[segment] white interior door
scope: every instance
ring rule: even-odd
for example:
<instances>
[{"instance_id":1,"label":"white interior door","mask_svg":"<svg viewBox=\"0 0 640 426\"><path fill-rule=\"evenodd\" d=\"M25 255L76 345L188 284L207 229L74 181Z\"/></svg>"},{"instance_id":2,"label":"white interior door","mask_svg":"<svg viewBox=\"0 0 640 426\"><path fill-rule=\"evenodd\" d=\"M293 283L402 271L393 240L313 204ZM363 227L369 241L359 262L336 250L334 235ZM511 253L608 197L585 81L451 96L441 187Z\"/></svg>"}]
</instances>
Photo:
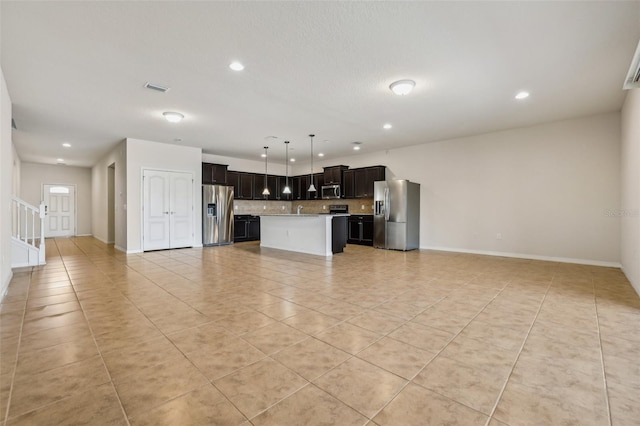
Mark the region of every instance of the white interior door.
<instances>
[{"instance_id":1,"label":"white interior door","mask_svg":"<svg viewBox=\"0 0 640 426\"><path fill-rule=\"evenodd\" d=\"M193 245L193 186L192 175L189 173L178 173L172 172L170 178L170 248L189 247Z\"/></svg>"},{"instance_id":2,"label":"white interior door","mask_svg":"<svg viewBox=\"0 0 640 426\"><path fill-rule=\"evenodd\" d=\"M170 247L170 233L169 196L170 190L168 172L145 170L143 173L144 191L143 218L144 223L143 228L143 250L150 250L165 249Z\"/></svg>"},{"instance_id":3,"label":"white interior door","mask_svg":"<svg viewBox=\"0 0 640 426\"><path fill-rule=\"evenodd\" d=\"M45 223L45 237L67 237L75 235L75 186L71 185L65 185L43 184L44 200L47 213Z\"/></svg>"},{"instance_id":4,"label":"white interior door","mask_svg":"<svg viewBox=\"0 0 640 426\"><path fill-rule=\"evenodd\" d=\"M143 251L185 247L193 246L193 182L192 174L188 173L148 170L144 170L143 175Z\"/></svg>"}]
</instances>

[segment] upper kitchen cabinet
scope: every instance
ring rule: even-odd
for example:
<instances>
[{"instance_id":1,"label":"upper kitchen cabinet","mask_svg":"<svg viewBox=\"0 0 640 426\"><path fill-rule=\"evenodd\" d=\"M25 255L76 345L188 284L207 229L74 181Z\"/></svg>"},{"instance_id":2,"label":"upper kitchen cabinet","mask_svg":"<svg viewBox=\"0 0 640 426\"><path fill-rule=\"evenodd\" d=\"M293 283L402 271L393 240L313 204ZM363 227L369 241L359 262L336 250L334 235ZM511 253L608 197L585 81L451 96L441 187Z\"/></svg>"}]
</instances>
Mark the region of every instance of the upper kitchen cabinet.
<instances>
[{"instance_id":1,"label":"upper kitchen cabinet","mask_svg":"<svg viewBox=\"0 0 640 426\"><path fill-rule=\"evenodd\" d=\"M338 185L342 184L342 180L343 172L348 169L348 166L338 165L339 166L324 167L324 185L338 184Z\"/></svg>"},{"instance_id":2,"label":"upper kitchen cabinet","mask_svg":"<svg viewBox=\"0 0 640 426\"><path fill-rule=\"evenodd\" d=\"M345 198L373 198L374 182L385 180L385 174L386 168L383 166L374 166L370 167L346 170L343 175L343 187Z\"/></svg>"},{"instance_id":3,"label":"upper kitchen cabinet","mask_svg":"<svg viewBox=\"0 0 640 426\"><path fill-rule=\"evenodd\" d=\"M234 186L234 199L245 199L249 200L253 199L254 179L254 174L242 172L228 171L227 174L227 184Z\"/></svg>"},{"instance_id":4,"label":"upper kitchen cabinet","mask_svg":"<svg viewBox=\"0 0 640 426\"><path fill-rule=\"evenodd\" d=\"M276 196L276 200L291 200L293 193L293 178L288 176L288 179L284 176L277 176L278 188L278 192ZM283 191L286 185L288 180L288 185L291 191L291 194L284 194Z\"/></svg>"},{"instance_id":5,"label":"upper kitchen cabinet","mask_svg":"<svg viewBox=\"0 0 640 426\"><path fill-rule=\"evenodd\" d=\"M202 184L218 184L227 185L227 165L216 164L208 163L202 163Z\"/></svg>"},{"instance_id":6,"label":"upper kitchen cabinet","mask_svg":"<svg viewBox=\"0 0 640 426\"><path fill-rule=\"evenodd\" d=\"M320 199L321 197L321 187L325 184L324 181L324 173L316 173L312 175L313 181L314 187L315 185L316 191L314 192L307 192L307 199L310 200Z\"/></svg>"},{"instance_id":7,"label":"upper kitchen cabinet","mask_svg":"<svg viewBox=\"0 0 640 426\"><path fill-rule=\"evenodd\" d=\"M355 175L356 169L350 169L343 172L342 193L344 198L349 199L355 198L355 185L354 187Z\"/></svg>"},{"instance_id":8,"label":"upper kitchen cabinet","mask_svg":"<svg viewBox=\"0 0 640 426\"><path fill-rule=\"evenodd\" d=\"M272 200L281 199L277 197L279 192L278 183L278 177L273 175L267 175L266 180L266 184L269 190L270 194L268 195L263 195L262 193L265 187L265 175L260 175L256 174L254 177L254 199L259 200Z\"/></svg>"}]
</instances>

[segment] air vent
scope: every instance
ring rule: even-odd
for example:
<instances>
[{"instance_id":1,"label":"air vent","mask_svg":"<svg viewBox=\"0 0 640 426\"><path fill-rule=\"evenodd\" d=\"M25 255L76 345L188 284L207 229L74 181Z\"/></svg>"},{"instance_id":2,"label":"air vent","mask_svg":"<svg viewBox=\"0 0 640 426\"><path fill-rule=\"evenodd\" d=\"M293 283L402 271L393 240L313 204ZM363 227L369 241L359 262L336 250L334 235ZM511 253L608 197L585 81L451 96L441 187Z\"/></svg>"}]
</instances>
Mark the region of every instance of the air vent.
<instances>
[{"instance_id":1,"label":"air vent","mask_svg":"<svg viewBox=\"0 0 640 426\"><path fill-rule=\"evenodd\" d=\"M640 41L635 52L630 68L626 77L623 89L627 90L635 88L640 88Z\"/></svg>"},{"instance_id":2,"label":"air vent","mask_svg":"<svg viewBox=\"0 0 640 426\"><path fill-rule=\"evenodd\" d=\"M171 88L161 86L159 85L148 82L143 86L146 88L164 93L168 91Z\"/></svg>"}]
</instances>

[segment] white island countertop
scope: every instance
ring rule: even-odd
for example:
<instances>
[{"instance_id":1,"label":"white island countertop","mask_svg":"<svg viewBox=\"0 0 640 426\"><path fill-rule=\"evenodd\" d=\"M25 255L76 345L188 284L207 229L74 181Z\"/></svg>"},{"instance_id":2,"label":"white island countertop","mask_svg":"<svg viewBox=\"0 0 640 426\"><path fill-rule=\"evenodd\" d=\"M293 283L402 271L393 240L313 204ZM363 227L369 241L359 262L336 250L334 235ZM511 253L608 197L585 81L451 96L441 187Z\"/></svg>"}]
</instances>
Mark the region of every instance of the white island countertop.
<instances>
[{"instance_id":1,"label":"white island countertop","mask_svg":"<svg viewBox=\"0 0 640 426\"><path fill-rule=\"evenodd\" d=\"M260 227L260 246L323 256L332 256L332 222L334 217L343 216L350 216L348 214L265 214L260 216L261 220Z\"/></svg>"}]
</instances>

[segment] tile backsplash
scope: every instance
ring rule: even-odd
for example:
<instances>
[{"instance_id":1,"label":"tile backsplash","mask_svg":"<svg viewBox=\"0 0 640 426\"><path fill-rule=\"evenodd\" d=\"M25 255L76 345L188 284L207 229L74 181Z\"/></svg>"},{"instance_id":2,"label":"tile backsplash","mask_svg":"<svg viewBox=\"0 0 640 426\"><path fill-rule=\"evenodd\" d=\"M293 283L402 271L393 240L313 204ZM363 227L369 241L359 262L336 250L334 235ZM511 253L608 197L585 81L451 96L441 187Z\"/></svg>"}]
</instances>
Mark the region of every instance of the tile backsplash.
<instances>
[{"instance_id":1,"label":"tile backsplash","mask_svg":"<svg viewBox=\"0 0 640 426\"><path fill-rule=\"evenodd\" d=\"M354 214L373 214L373 198L364 198L362 199L356 199L308 200L291 201L249 200L234 200L234 214L271 214L294 213L298 205L304 206L302 212L307 214L322 213L328 213L330 204L349 205L349 213Z\"/></svg>"}]
</instances>

